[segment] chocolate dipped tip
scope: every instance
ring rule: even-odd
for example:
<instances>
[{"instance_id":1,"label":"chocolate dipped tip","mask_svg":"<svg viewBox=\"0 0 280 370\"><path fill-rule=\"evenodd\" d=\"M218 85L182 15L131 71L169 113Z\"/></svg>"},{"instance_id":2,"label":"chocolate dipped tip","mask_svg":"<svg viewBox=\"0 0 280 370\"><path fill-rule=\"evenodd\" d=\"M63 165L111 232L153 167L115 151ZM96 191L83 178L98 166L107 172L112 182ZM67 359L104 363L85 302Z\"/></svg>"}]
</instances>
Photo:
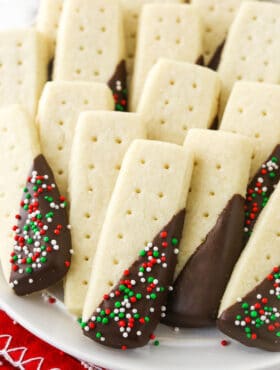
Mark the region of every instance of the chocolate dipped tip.
<instances>
[{"instance_id":1,"label":"chocolate dipped tip","mask_svg":"<svg viewBox=\"0 0 280 370\"><path fill-rule=\"evenodd\" d=\"M215 324L221 300L235 264L239 257L243 246L242 241L243 235L244 213L244 198L237 194L230 199L217 220L216 224L208 234L205 240L197 249L187 262L174 284L173 291L169 293L167 304L167 314L163 321L167 325L183 327L201 327L214 326Z\"/></svg>"},{"instance_id":2,"label":"chocolate dipped tip","mask_svg":"<svg viewBox=\"0 0 280 370\"><path fill-rule=\"evenodd\" d=\"M66 201L64 197L60 195L52 171L43 155L39 155L34 159L32 167L25 186L19 212L16 216L17 224L13 228L15 242L11 256L11 267L10 284L16 294L21 296L45 289L61 280L65 275L70 267L71 257L71 238L66 210Z\"/></svg>"},{"instance_id":3,"label":"chocolate dipped tip","mask_svg":"<svg viewBox=\"0 0 280 370\"><path fill-rule=\"evenodd\" d=\"M225 44L225 40L226 41L225 39L217 48L215 51L215 52L208 64L207 67L215 71L218 69L221 59L221 58Z\"/></svg>"},{"instance_id":4,"label":"chocolate dipped tip","mask_svg":"<svg viewBox=\"0 0 280 370\"><path fill-rule=\"evenodd\" d=\"M279 267L275 267L271 273L256 288L246 295L243 299L239 298L237 302L227 309L223 311L217 321L217 328L230 337L247 346L262 349L273 352L279 352L280 350L280 292L280 288L276 287L277 282L280 276Z\"/></svg>"},{"instance_id":5,"label":"chocolate dipped tip","mask_svg":"<svg viewBox=\"0 0 280 370\"><path fill-rule=\"evenodd\" d=\"M144 346L149 340L154 338L153 333L161 318L165 316L165 306L167 295L171 285L177 261L178 248L183 228L185 211L183 210L175 216L171 220L154 239L153 242L149 243L139 254L139 258L124 273L118 284L113 288L109 294L105 294L102 302L89 320L81 323L82 328L85 335L93 340L106 346L121 349L130 349Z\"/></svg>"},{"instance_id":6,"label":"chocolate dipped tip","mask_svg":"<svg viewBox=\"0 0 280 370\"><path fill-rule=\"evenodd\" d=\"M247 191L245 203L245 212L244 235L244 239L243 244L246 245L253 231L255 225L261 212L268 202L268 201L280 179L280 145L277 145L269 156L264 163L260 167L248 186Z\"/></svg>"},{"instance_id":7,"label":"chocolate dipped tip","mask_svg":"<svg viewBox=\"0 0 280 370\"><path fill-rule=\"evenodd\" d=\"M117 111L126 112L128 109L128 103L127 80L127 75L126 64L125 60L122 60L117 66L115 71L113 75L109 81L108 80L108 85L112 91L115 103L115 110Z\"/></svg>"},{"instance_id":8,"label":"chocolate dipped tip","mask_svg":"<svg viewBox=\"0 0 280 370\"><path fill-rule=\"evenodd\" d=\"M204 60L204 56L202 55L200 55L196 61L195 65L196 64L201 66L205 66Z\"/></svg>"}]
</instances>

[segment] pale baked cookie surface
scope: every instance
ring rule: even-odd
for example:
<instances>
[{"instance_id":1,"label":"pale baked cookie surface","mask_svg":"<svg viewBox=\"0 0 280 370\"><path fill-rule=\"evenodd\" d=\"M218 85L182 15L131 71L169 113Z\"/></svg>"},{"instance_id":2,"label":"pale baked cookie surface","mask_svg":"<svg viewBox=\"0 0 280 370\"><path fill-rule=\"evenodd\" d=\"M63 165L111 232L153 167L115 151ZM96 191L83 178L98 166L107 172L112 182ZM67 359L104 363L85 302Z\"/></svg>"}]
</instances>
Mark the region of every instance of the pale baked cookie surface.
<instances>
[{"instance_id":1,"label":"pale baked cookie surface","mask_svg":"<svg viewBox=\"0 0 280 370\"><path fill-rule=\"evenodd\" d=\"M66 307L77 315L81 315L89 281L93 262L100 234L108 206L122 163L126 151L132 141L146 137L146 131L140 115L132 113L106 112L85 112L80 115L76 130L71 152L69 171L69 187L71 207L70 214L70 219L74 253L71 267L65 282L65 301Z\"/></svg>"}]
</instances>

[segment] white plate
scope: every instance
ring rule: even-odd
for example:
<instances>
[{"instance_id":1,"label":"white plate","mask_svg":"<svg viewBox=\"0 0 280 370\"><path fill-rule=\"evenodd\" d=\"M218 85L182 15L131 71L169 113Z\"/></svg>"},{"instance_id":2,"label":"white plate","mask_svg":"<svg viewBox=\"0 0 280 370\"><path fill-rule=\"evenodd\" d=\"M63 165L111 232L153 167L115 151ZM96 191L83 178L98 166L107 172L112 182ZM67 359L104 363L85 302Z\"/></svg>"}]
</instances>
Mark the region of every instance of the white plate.
<instances>
[{"instance_id":1,"label":"white plate","mask_svg":"<svg viewBox=\"0 0 280 370\"><path fill-rule=\"evenodd\" d=\"M240 370L280 370L280 354L269 353L257 350L250 349L233 342L227 347L222 347L219 342L225 337L214 329L198 330L182 330L178 333L167 327L160 325L156 333L160 343L159 347L149 345L141 349L123 352L106 348L99 345L84 337L74 318L67 314L62 304L51 305L45 302L40 293L30 297L20 298L14 295L4 281L0 271L0 307L27 329L45 341L79 359L114 370L143 370L147 369L174 370L184 369L197 370L201 369L206 370ZM38 0L0 0L0 28L7 28L31 24L34 19L38 4Z\"/></svg>"},{"instance_id":2,"label":"white plate","mask_svg":"<svg viewBox=\"0 0 280 370\"><path fill-rule=\"evenodd\" d=\"M155 347L152 343L141 349L126 351L113 350L99 345L83 336L79 326L72 316L66 313L61 303L51 305L42 298L42 294L36 294L29 297L21 298L15 296L6 283L0 272L0 306L18 322L34 334L56 347L78 358L88 362L114 370L144 370L148 369L173 370L181 369L226 370L280 370L280 354L270 353L245 347L233 342L228 347L222 347L220 341L226 338L215 329L197 330L181 330L176 334L173 329L160 325L156 333L161 346Z\"/></svg>"}]
</instances>

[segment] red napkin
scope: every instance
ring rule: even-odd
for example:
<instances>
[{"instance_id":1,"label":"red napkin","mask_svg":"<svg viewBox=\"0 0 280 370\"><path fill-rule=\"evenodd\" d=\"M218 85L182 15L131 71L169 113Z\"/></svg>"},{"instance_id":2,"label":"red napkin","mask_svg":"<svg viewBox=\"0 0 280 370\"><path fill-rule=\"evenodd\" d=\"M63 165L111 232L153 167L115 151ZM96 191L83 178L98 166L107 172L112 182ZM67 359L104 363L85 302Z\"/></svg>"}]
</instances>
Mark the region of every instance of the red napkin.
<instances>
[{"instance_id":1,"label":"red napkin","mask_svg":"<svg viewBox=\"0 0 280 370\"><path fill-rule=\"evenodd\" d=\"M82 362L75 359L69 355L55 348L36 337L14 321L4 312L0 310L0 369L3 370L17 369L24 370L86 370L106 370L99 367Z\"/></svg>"}]
</instances>

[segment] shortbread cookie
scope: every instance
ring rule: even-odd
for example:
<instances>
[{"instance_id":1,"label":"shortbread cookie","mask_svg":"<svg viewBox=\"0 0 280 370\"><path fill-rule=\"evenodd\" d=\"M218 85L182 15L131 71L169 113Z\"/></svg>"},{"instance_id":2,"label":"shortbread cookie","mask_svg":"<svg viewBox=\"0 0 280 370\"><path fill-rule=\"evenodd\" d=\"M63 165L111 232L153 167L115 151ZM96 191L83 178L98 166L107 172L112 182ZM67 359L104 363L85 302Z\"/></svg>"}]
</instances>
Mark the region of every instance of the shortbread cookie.
<instances>
[{"instance_id":1,"label":"shortbread cookie","mask_svg":"<svg viewBox=\"0 0 280 370\"><path fill-rule=\"evenodd\" d=\"M224 50L219 68L219 73L221 77L223 85L221 100L221 115L225 107L228 98L235 81L240 80L246 80L279 84L280 59L279 55L280 45L280 5L267 2L250 1L242 4L235 20L232 25Z\"/></svg>"},{"instance_id":2,"label":"shortbread cookie","mask_svg":"<svg viewBox=\"0 0 280 370\"><path fill-rule=\"evenodd\" d=\"M193 160L191 154L187 154L182 147L172 144L150 141L136 140L131 146L127 153L111 199L101 234L95 259L84 309L82 326L86 335L95 340L105 345L122 349L139 347L145 345L149 339L165 310L164 306L169 286L172 282L178 252L178 248L184 221L185 205L192 169Z\"/></svg>"},{"instance_id":3,"label":"shortbread cookie","mask_svg":"<svg viewBox=\"0 0 280 370\"><path fill-rule=\"evenodd\" d=\"M66 209L67 203L64 197L60 195L59 190L56 185L53 173L42 153L34 159L23 191L23 195L18 212L15 217L17 220L16 224L13 228L15 240L10 259L11 267L10 283L16 294L21 296L45 289L61 280L66 274L70 266L71 260L71 237L67 217Z\"/></svg>"},{"instance_id":4,"label":"shortbread cookie","mask_svg":"<svg viewBox=\"0 0 280 370\"><path fill-rule=\"evenodd\" d=\"M62 193L67 194L68 169L73 137L79 113L86 110L110 110L114 108L114 103L110 90L105 84L86 82L64 82L50 82L46 84L40 102L38 112L38 123L43 153L54 172L57 183Z\"/></svg>"},{"instance_id":5,"label":"shortbread cookie","mask_svg":"<svg viewBox=\"0 0 280 370\"><path fill-rule=\"evenodd\" d=\"M146 131L140 115L132 113L106 112L85 112L80 115L75 134L70 163L70 181L69 186L71 206L70 221L72 228L73 246L74 254L71 268L67 276L65 286L64 301L68 309L77 315L81 315L85 298L93 260L107 208L122 162L123 157L132 140L146 137Z\"/></svg>"},{"instance_id":6,"label":"shortbread cookie","mask_svg":"<svg viewBox=\"0 0 280 370\"><path fill-rule=\"evenodd\" d=\"M219 329L229 336L248 346L260 348L272 351L280 351L280 319L279 300L280 296L279 285L280 260L279 249L279 235L280 215L279 211L280 195L280 185L278 185L269 201L267 206L260 216L250 239L234 270L223 298L219 313L218 324Z\"/></svg>"},{"instance_id":7,"label":"shortbread cookie","mask_svg":"<svg viewBox=\"0 0 280 370\"><path fill-rule=\"evenodd\" d=\"M246 244L252 232L254 226L260 213L267 203L268 200L280 178L280 124L279 120L280 112L280 86L268 84L263 84L251 82L240 82L235 84L227 105L220 129L242 134L252 138L254 146L251 173L252 179L248 187L246 199L246 210L244 243Z\"/></svg>"},{"instance_id":8,"label":"shortbread cookie","mask_svg":"<svg viewBox=\"0 0 280 370\"><path fill-rule=\"evenodd\" d=\"M217 73L205 68L192 64L160 59L151 70L146 81L141 99L137 110L143 115L144 121L148 129L148 138L158 140L172 142L179 144L183 144L187 132L191 127L210 128L217 114L220 89L220 82Z\"/></svg>"},{"instance_id":9,"label":"shortbread cookie","mask_svg":"<svg viewBox=\"0 0 280 370\"><path fill-rule=\"evenodd\" d=\"M244 0L192 0L192 4L197 8L203 21L204 27L203 50L204 61L206 65L215 70L217 69L229 28L241 4Z\"/></svg>"},{"instance_id":10,"label":"shortbread cookie","mask_svg":"<svg viewBox=\"0 0 280 370\"><path fill-rule=\"evenodd\" d=\"M148 4L143 7L139 28L135 61L135 66L132 83L130 104L131 110L136 111L145 81L150 70L160 57L169 58L180 61L186 61L194 63L199 59L202 53L202 25L197 10L192 6L185 4Z\"/></svg>"},{"instance_id":11,"label":"shortbread cookie","mask_svg":"<svg viewBox=\"0 0 280 370\"><path fill-rule=\"evenodd\" d=\"M126 61L127 63L127 68L128 78L131 76L133 69L136 44L139 18L142 10L143 5L151 3L162 3L160 4L169 3L182 3L186 1L182 0L121 0L122 9L123 11L125 39L127 55Z\"/></svg>"},{"instance_id":12,"label":"shortbread cookie","mask_svg":"<svg viewBox=\"0 0 280 370\"><path fill-rule=\"evenodd\" d=\"M18 211L18 207L28 172L33 160L40 152L39 143L34 123L26 112L19 106L11 106L9 107L0 109L0 170L2 174L0 178L0 215L1 219L0 226L0 237L2 248L0 248L0 255L3 272L6 280L9 281L10 272L11 266L9 261L14 242L12 228L14 222L14 217Z\"/></svg>"},{"instance_id":13,"label":"shortbread cookie","mask_svg":"<svg viewBox=\"0 0 280 370\"><path fill-rule=\"evenodd\" d=\"M64 5L58 32L57 44L54 73L54 80L75 80L92 81L108 83L113 92L115 97L117 110L126 110L127 101L126 80L125 54L124 41L123 22L121 8L119 2L115 0L67 0Z\"/></svg>"},{"instance_id":14,"label":"shortbread cookie","mask_svg":"<svg viewBox=\"0 0 280 370\"><path fill-rule=\"evenodd\" d=\"M38 15L36 25L37 30L41 32L49 40L50 46L50 57L52 58L54 55L55 45L56 47L57 32L59 25L62 10L63 6L64 0L41 0L40 3Z\"/></svg>"},{"instance_id":15,"label":"shortbread cookie","mask_svg":"<svg viewBox=\"0 0 280 370\"><path fill-rule=\"evenodd\" d=\"M20 30L4 31L0 32L0 108L12 104L19 104L23 106L31 116L35 116L39 97L44 84L47 78L48 62L48 43L44 37L33 29Z\"/></svg>"},{"instance_id":16,"label":"shortbread cookie","mask_svg":"<svg viewBox=\"0 0 280 370\"><path fill-rule=\"evenodd\" d=\"M269 84L264 84L252 82L237 82L234 86L227 105L221 124L220 129L244 135L252 138L254 147L252 160L251 173L251 177L254 176L259 168L272 152L275 146L280 144L280 122L278 118L280 115L280 86Z\"/></svg>"},{"instance_id":17,"label":"shortbread cookie","mask_svg":"<svg viewBox=\"0 0 280 370\"><path fill-rule=\"evenodd\" d=\"M187 216L182 238L174 286L174 290L170 293L168 298L166 323L177 326L188 327L196 327L213 325L217 317L219 305L233 268L241 252L243 245L244 203L244 197L249 176L252 145L249 139L240 135L208 130L192 129L188 135L184 144L187 149L193 151L195 163L194 171L191 183L191 192L188 198L186 210ZM203 283L197 277L204 276Z\"/></svg>"}]
</instances>

